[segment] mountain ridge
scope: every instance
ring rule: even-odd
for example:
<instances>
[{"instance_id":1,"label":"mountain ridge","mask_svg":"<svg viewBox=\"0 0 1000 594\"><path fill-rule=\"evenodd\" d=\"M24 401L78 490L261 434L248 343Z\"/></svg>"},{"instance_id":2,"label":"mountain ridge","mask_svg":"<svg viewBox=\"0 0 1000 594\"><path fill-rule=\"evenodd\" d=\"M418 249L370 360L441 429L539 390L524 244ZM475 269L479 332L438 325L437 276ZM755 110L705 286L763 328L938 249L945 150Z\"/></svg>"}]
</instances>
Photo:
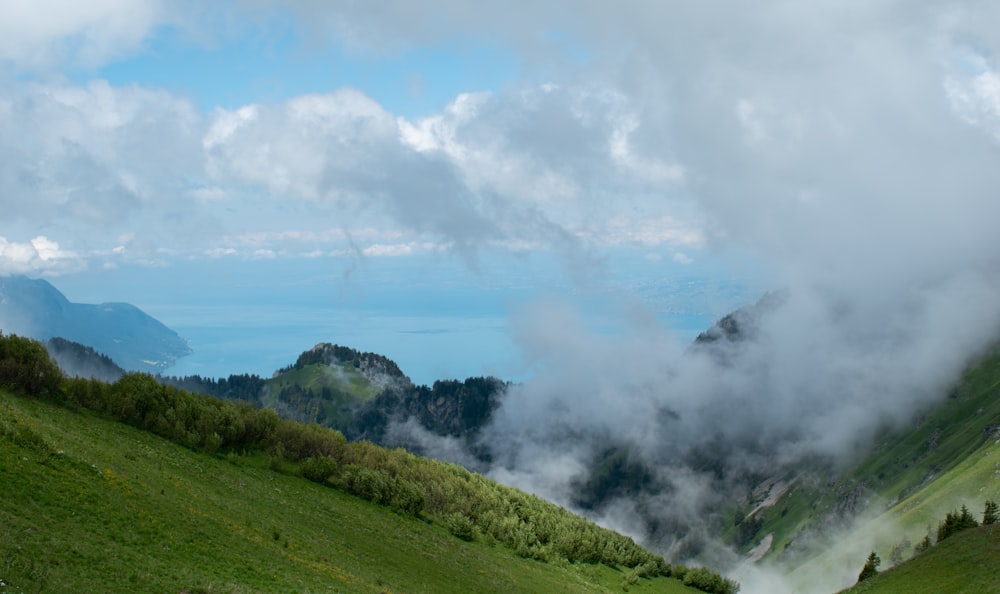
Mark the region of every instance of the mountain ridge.
<instances>
[{"instance_id":1,"label":"mountain ridge","mask_svg":"<svg viewBox=\"0 0 1000 594\"><path fill-rule=\"evenodd\" d=\"M43 279L31 279L22 275L0 276L0 327L4 332L32 337L43 341L58 337L88 346L110 357L117 364L130 371L158 372L170 367L177 359L192 353L188 343L175 332L134 305L121 302L108 302L97 304L85 304L70 302L55 286Z\"/></svg>"}]
</instances>

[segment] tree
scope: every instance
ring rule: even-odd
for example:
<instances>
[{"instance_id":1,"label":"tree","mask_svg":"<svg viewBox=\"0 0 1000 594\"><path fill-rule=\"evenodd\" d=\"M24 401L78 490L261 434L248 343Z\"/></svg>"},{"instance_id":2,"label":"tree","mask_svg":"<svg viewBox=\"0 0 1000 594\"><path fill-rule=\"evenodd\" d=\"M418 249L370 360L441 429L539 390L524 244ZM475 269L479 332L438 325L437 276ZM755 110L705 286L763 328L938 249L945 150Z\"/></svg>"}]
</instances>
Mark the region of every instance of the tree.
<instances>
[{"instance_id":1,"label":"tree","mask_svg":"<svg viewBox=\"0 0 1000 594\"><path fill-rule=\"evenodd\" d=\"M858 578L858 583L859 583L878 574L878 569L882 561L873 549L868 557L866 562Z\"/></svg>"},{"instance_id":2,"label":"tree","mask_svg":"<svg viewBox=\"0 0 1000 594\"><path fill-rule=\"evenodd\" d=\"M983 516L982 525L990 525L1000 523L1000 507L994 500L986 500Z\"/></svg>"},{"instance_id":3,"label":"tree","mask_svg":"<svg viewBox=\"0 0 1000 594\"><path fill-rule=\"evenodd\" d=\"M930 533L930 529L928 526L928 533L924 537L914 548L915 554L919 554L924 552L930 549L932 545Z\"/></svg>"},{"instance_id":4,"label":"tree","mask_svg":"<svg viewBox=\"0 0 1000 594\"><path fill-rule=\"evenodd\" d=\"M937 541L940 542L954 534L961 531L977 527L978 523L965 505L962 505L960 512L951 512L947 514L945 520L939 524L937 537Z\"/></svg>"}]
</instances>

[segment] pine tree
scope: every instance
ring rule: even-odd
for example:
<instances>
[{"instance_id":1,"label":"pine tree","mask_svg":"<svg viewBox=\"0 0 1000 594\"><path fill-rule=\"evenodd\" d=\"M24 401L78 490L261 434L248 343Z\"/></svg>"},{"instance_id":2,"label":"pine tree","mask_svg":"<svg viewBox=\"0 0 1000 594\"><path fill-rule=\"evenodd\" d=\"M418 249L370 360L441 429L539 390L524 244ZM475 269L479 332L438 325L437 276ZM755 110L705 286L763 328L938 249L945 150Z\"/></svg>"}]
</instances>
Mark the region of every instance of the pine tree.
<instances>
[{"instance_id":1,"label":"pine tree","mask_svg":"<svg viewBox=\"0 0 1000 594\"><path fill-rule=\"evenodd\" d=\"M977 527L979 524L965 505L962 505L960 512L949 512L943 522L939 524L937 538L939 542L961 531Z\"/></svg>"},{"instance_id":2,"label":"pine tree","mask_svg":"<svg viewBox=\"0 0 1000 594\"><path fill-rule=\"evenodd\" d=\"M870 554L858 578L858 583L859 583L878 574L878 568L882 562L877 554L873 549Z\"/></svg>"},{"instance_id":3,"label":"pine tree","mask_svg":"<svg viewBox=\"0 0 1000 594\"><path fill-rule=\"evenodd\" d=\"M931 538L929 531L930 529L928 527L928 533L924 537L914 548L915 555L924 552L931 548L932 545Z\"/></svg>"},{"instance_id":4,"label":"pine tree","mask_svg":"<svg viewBox=\"0 0 1000 594\"><path fill-rule=\"evenodd\" d=\"M994 500L986 500L983 516L982 525L990 525L1000 523L1000 510L998 505Z\"/></svg>"}]
</instances>

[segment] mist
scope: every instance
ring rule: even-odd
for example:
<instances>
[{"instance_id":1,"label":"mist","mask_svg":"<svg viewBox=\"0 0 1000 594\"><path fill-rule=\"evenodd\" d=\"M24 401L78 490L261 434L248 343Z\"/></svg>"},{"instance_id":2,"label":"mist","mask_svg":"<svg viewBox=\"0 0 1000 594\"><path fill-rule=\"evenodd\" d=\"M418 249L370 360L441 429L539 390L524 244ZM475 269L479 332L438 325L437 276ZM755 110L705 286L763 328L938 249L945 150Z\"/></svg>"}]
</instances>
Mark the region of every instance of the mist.
<instances>
[{"instance_id":1,"label":"mist","mask_svg":"<svg viewBox=\"0 0 1000 594\"><path fill-rule=\"evenodd\" d=\"M868 520L848 513L828 519L821 531L799 537L798 552L825 550L838 566L792 583L779 566L755 567L718 539L721 529L745 502L750 489L766 480L793 480L820 487L839 469L846 469L869 451L880 432L909 425L928 407L943 401L963 370L1000 337L996 277L964 272L936 283L928 283L881 298L799 285L767 296L738 313L740 335L692 344L681 341L649 311L623 305L617 333L594 331L571 302L552 297L530 304L512 316L513 333L533 371L531 379L509 386L491 420L472 441L434 435L413 420L394 425L386 439L484 473L501 482L535 493L634 538L672 560L721 568L742 581L746 592L804 591L825 592L851 584L874 535L854 530ZM600 481L612 467L618 479L603 491ZM795 567L794 557L782 562Z\"/></svg>"}]
</instances>

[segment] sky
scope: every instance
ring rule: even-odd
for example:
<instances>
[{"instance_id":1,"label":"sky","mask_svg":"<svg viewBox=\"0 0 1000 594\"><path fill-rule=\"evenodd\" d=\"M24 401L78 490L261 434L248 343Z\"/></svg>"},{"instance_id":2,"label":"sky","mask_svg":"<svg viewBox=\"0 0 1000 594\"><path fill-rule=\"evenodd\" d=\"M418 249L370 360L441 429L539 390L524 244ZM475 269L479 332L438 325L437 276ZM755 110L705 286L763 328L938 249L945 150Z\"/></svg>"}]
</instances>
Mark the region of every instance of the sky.
<instances>
[{"instance_id":1,"label":"sky","mask_svg":"<svg viewBox=\"0 0 1000 594\"><path fill-rule=\"evenodd\" d=\"M913 1L857 0L726 2L535 0L529 2L241 0L208 3L182 0L40 0L0 4L0 271L48 278L76 302L131 301L192 338L191 370L224 370L197 350L268 352L265 368L324 339L386 354L418 381L487 373L526 380L510 391L487 434L511 447L497 454L490 475L563 503L594 453L578 435L620 436L665 469L672 500L623 501L600 520L648 541L639 508L682 516L719 491L709 478L683 468L683 454L723 442L737 445L731 464L748 472L810 455L847 456L889 422L902 423L933 400L1000 334L1000 66L1000 4L976 0ZM719 363L685 351L697 328L773 290L784 296L752 338ZM664 432L663 413L684 421Z\"/></svg>"},{"instance_id":2,"label":"sky","mask_svg":"<svg viewBox=\"0 0 1000 594\"><path fill-rule=\"evenodd\" d=\"M618 316L623 302L640 301L657 310L685 341L723 314L753 298L752 258L711 242L723 233L693 198L686 167L663 134L663 108L648 105L643 90L613 77L619 70L611 61L631 62L634 42L602 36L562 17L572 12L555 5L514 18L511 9L472 11L458 3L375 3L367 8L311 2L176 2L138 1L6 3L0 10L0 130L0 196L5 214L0 224L0 272L47 278L76 302L132 301L191 340L195 354L172 371L222 375L247 371L264 374L318 341L345 342L392 356L417 380L491 373L517 380L529 374L510 331L509 316L539 295L560 294L576 305L602 303L594 317ZM300 318L317 318L311 329L272 326L254 343L223 344L219 333L251 332L263 309L292 304L312 308L294 312ZM445 337L471 315L490 318L490 330L463 342ZM379 310L353 320L386 319L381 330L338 322L346 312ZM400 343L391 323L417 314L427 317ZM241 346L248 352L223 362L222 350Z\"/></svg>"}]
</instances>

